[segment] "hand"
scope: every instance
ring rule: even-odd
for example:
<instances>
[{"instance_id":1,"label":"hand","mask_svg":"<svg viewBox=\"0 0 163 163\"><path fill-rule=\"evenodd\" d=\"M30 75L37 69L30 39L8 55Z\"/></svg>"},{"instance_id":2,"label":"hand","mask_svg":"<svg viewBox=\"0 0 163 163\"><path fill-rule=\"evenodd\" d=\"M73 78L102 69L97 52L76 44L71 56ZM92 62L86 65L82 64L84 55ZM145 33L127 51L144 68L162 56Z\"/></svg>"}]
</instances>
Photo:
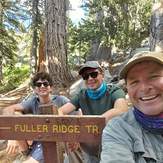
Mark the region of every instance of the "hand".
<instances>
[{"instance_id":1,"label":"hand","mask_svg":"<svg viewBox=\"0 0 163 163\"><path fill-rule=\"evenodd\" d=\"M3 109L3 110L2 114L5 115L14 115L15 113L15 112L7 109Z\"/></svg>"},{"instance_id":2,"label":"hand","mask_svg":"<svg viewBox=\"0 0 163 163\"><path fill-rule=\"evenodd\" d=\"M81 145L77 142L70 142L72 143L68 142L67 145L69 149L71 152L77 150L80 146Z\"/></svg>"},{"instance_id":3,"label":"hand","mask_svg":"<svg viewBox=\"0 0 163 163\"><path fill-rule=\"evenodd\" d=\"M19 146L17 141L15 140L8 140L6 151L8 155L9 153L10 155L15 154L19 151Z\"/></svg>"},{"instance_id":4,"label":"hand","mask_svg":"<svg viewBox=\"0 0 163 163\"><path fill-rule=\"evenodd\" d=\"M58 110L56 105L53 105L52 107L53 113L54 115L58 115Z\"/></svg>"},{"instance_id":5,"label":"hand","mask_svg":"<svg viewBox=\"0 0 163 163\"><path fill-rule=\"evenodd\" d=\"M30 147L33 143L33 141L31 140L27 140L27 143Z\"/></svg>"}]
</instances>

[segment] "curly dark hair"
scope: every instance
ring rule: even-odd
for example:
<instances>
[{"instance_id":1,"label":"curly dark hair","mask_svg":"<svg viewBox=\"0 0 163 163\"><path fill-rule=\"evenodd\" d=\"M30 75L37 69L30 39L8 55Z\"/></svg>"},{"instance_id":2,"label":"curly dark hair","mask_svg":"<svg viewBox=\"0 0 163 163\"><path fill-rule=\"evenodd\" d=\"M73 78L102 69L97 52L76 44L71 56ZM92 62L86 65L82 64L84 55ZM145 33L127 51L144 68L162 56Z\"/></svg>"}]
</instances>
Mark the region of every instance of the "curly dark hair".
<instances>
[{"instance_id":1,"label":"curly dark hair","mask_svg":"<svg viewBox=\"0 0 163 163\"><path fill-rule=\"evenodd\" d=\"M47 80L48 81L50 86L54 85L53 84L52 78L50 77L49 73L45 72L39 72L35 74L31 80L31 84L33 88L34 87L37 81L41 79L42 80Z\"/></svg>"}]
</instances>

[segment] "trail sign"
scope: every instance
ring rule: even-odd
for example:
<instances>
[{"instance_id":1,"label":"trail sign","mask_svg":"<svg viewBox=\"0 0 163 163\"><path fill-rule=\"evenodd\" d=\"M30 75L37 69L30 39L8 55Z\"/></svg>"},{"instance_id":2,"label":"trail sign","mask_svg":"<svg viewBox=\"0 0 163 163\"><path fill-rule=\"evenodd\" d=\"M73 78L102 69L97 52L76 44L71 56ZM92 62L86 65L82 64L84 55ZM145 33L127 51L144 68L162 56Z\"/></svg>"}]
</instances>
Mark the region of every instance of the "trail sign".
<instances>
[{"instance_id":1,"label":"trail sign","mask_svg":"<svg viewBox=\"0 0 163 163\"><path fill-rule=\"evenodd\" d=\"M57 160L56 142L81 142L86 143L99 144L101 141L101 137L102 131L105 125L105 120L103 117L97 116L72 116L44 115L14 115L10 116L2 115L4 116L0 116L0 139L9 140L33 140L42 141L43 143L45 163L58 163Z\"/></svg>"}]
</instances>

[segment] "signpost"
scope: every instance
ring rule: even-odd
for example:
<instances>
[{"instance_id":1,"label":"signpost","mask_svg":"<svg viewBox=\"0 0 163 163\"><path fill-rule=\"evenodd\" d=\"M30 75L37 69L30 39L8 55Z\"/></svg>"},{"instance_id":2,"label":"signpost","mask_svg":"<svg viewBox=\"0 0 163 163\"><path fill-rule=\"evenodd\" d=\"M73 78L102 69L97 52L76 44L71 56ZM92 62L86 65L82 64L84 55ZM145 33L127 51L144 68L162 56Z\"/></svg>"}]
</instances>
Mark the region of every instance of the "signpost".
<instances>
[{"instance_id":1,"label":"signpost","mask_svg":"<svg viewBox=\"0 0 163 163\"><path fill-rule=\"evenodd\" d=\"M101 137L102 131L105 125L105 120L103 117L97 116L71 116L43 115L15 115L9 116L4 115L0 116L0 139L7 140L33 140L42 141L43 143L43 148L45 163L58 163L57 155L56 142L79 142L86 143L99 144L101 141Z\"/></svg>"}]
</instances>

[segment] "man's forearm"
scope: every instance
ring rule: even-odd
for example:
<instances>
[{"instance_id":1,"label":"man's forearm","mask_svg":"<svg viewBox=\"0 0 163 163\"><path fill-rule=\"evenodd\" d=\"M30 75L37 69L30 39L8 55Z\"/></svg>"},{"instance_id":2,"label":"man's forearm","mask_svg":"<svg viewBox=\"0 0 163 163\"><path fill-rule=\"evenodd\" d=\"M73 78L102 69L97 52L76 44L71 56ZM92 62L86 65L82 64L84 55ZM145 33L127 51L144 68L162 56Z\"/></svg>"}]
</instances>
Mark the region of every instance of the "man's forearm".
<instances>
[{"instance_id":1,"label":"man's forearm","mask_svg":"<svg viewBox=\"0 0 163 163\"><path fill-rule=\"evenodd\" d=\"M23 107L19 104L15 104L10 106L9 106L3 109L2 115L3 114L4 115L8 115L15 114L15 112L22 112L23 111Z\"/></svg>"}]
</instances>

